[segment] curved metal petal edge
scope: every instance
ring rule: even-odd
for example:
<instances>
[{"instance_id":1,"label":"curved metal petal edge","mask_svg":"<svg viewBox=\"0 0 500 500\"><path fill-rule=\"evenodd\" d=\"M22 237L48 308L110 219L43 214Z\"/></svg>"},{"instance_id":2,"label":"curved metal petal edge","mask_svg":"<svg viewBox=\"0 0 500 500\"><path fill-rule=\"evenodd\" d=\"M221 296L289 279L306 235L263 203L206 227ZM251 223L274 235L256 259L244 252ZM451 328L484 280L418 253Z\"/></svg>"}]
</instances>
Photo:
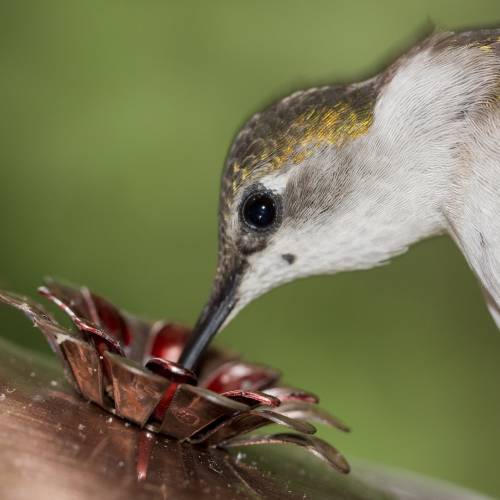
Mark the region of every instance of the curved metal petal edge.
<instances>
[{"instance_id":1,"label":"curved metal petal edge","mask_svg":"<svg viewBox=\"0 0 500 500\"><path fill-rule=\"evenodd\" d=\"M310 452L323 460L338 471L345 474L350 473L350 465L342 454L334 447L325 441L314 436L289 433L280 433L276 434L237 437L220 443L218 447L227 448L261 445L291 444L304 447Z\"/></svg>"}]
</instances>

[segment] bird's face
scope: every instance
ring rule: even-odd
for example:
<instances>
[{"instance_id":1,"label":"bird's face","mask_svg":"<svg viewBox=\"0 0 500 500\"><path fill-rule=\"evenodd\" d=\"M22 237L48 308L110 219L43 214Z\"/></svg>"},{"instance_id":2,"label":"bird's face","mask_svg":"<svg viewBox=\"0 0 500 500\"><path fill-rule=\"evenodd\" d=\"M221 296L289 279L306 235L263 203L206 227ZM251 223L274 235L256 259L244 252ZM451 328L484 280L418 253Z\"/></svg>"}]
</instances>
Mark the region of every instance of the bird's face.
<instances>
[{"instance_id":1,"label":"bird's face","mask_svg":"<svg viewBox=\"0 0 500 500\"><path fill-rule=\"evenodd\" d=\"M230 150L222 178L219 217L219 259L211 295L197 323L190 341L180 361L188 368L192 368L212 337L248 303L272 288L299 277L328 271L332 257L322 242L327 237L317 240L323 231L332 229L332 210L338 207L349 191L350 168L348 154L342 153L343 147L366 134L372 123L373 97L372 88L359 90L327 87L294 94L251 118L237 136ZM337 210L337 220L342 221L342 210Z\"/></svg>"}]
</instances>

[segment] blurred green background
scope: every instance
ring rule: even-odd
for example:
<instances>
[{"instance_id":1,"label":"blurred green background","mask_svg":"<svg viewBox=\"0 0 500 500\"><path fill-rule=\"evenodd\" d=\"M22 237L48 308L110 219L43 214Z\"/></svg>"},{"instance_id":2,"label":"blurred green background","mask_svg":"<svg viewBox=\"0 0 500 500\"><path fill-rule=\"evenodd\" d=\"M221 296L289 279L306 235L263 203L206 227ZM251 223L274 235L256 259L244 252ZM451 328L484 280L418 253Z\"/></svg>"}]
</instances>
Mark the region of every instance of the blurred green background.
<instances>
[{"instance_id":1,"label":"blurred green background","mask_svg":"<svg viewBox=\"0 0 500 500\"><path fill-rule=\"evenodd\" d=\"M88 285L124 307L148 317L167 317L192 324L208 293L216 256L216 216L219 175L232 135L250 114L293 89L331 82L356 80L372 74L424 34L434 22L439 29L500 25L500 1L343 1L207 2L46 0L2 3L0 9L0 228L0 287L31 294L45 274ZM244 352L248 358L280 366L290 383L315 390L322 396L323 405L353 425L351 436L323 429L321 433L348 455L413 470L454 481L500 498L500 335L486 311L477 283L454 245L445 237L422 243L390 265L370 271L304 280L278 289L246 308L217 341ZM49 351L22 316L0 307L0 333L22 345Z\"/></svg>"}]
</instances>

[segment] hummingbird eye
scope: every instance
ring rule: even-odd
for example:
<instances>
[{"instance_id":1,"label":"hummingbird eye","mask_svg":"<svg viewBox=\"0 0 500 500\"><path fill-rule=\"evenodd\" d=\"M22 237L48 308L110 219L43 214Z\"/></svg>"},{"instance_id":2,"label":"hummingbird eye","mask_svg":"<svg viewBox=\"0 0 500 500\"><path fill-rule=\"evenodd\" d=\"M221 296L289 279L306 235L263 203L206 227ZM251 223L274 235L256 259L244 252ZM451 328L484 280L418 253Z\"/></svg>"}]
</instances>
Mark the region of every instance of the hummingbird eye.
<instances>
[{"instance_id":1,"label":"hummingbird eye","mask_svg":"<svg viewBox=\"0 0 500 500\"><path fill-rule=\"evenodd\" d=\"M274 196L270 192L255 192L247 196L242 205L241 212L241 217L246 225L253 230L266 230L274 224L277 218L278 210L277 202Z\"/></svg>"}]
</instances>

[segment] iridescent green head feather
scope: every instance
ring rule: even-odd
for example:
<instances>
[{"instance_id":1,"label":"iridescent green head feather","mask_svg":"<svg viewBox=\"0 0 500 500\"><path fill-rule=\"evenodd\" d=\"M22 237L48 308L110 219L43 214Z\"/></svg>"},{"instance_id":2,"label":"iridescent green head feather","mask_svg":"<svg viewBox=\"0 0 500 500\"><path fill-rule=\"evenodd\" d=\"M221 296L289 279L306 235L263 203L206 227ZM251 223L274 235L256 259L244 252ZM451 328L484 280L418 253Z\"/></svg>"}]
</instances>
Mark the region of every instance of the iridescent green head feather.
<instances>
[{"instance_id":1,"label":"iridescent green head feather","mask_svg":"<svg viewBox=\"0 0 500 500\"><path fill-rule=\"evenodd\" d=\"M223 189L222 196L226 199L231 198L244 183L258 178L289 165L298 165L317 148L327 144L341 146L348 141L361 136L367 132L373 121L373 109L375 101L375 85L359 87L352 86L342 87L321 87L297 92L270 106L264 111L253 116L237 135L230 151L223 175Z\"/></svg>"}]
</instances>

